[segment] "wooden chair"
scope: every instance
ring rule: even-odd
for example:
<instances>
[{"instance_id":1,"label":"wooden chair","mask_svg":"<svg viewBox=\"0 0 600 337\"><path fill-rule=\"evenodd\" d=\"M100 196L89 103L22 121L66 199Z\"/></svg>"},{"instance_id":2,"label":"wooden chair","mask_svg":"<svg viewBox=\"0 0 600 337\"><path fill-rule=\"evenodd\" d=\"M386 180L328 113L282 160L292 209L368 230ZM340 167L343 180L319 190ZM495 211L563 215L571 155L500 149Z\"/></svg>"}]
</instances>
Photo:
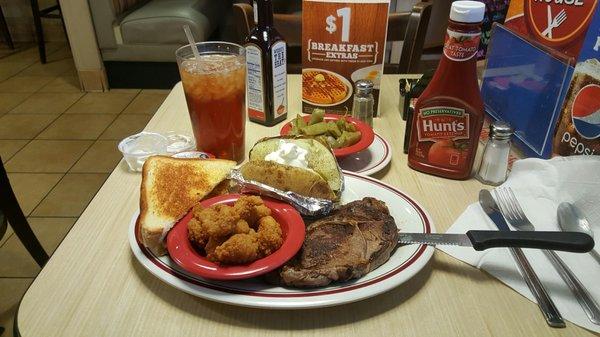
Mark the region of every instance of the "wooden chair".
<instances>
[{"instance_id":1,"label":"wooden chair","mask_svg":"<svg viewBox=\"0 0 600 337\"><path fill-rule=\"evenodd\" d=\"M6 42L10 49L14 49L14 46L6 20L1 5L0 7L0 30L2 30L2 33L4 37L5 42Z\"/></svg>"},{"instance_id":2,"label":"wooden chair","mask_svg":"<svg viewBox=\"0 0 600 337\"><path fill-rule=\"evenodd\" d=\"M420 2L415 4L410 12L389 13L387 41L403 41L403 45L399 63L395 64L385 64L384 73L417 73L418 69L428 24L431 13L431 4L426 2ZM300 14L282 14L274 13L274 24L277 29L285 38L288 44L288 73L301 73L302 18ZM238 43L242 43L254 26L252 5L244 3L237 3L232 6L235 20L238 38Z\"/></svg>"},{"instance_id":3,"label":"wooden chair","mask_svg":"<svg viewBox=\"0 0 600 337\"><path fill-rule=\"evenodd\" d=\"M385 64L384 73L395 73L400 74L415 73L419 72L419 66L428 25L432 8L431 3L423 2L416 3L410 12L405 12L391 13L388 20L388 24L387 41L403 41L401 56L398 64Z\"/></svg>"},{"instance_id":4,"label":"wooden chair","mask_svg":"<svg viewBox=\"0 0 600 337\"><path fill-rule=\"evenodd\" d=\"M16 198L9 181L8 176L0 158L0 238L4 235L7 228L7 223L9 224L17 236L34 259L42 268L48 260L49 257L32 230Z\"/></svg>"},{"instance_id":5,"label":"wooden chair","mask_svg":"<svg viewBox=\"0 0 600 337\"><path fill-rule=\"evenodd\" d=\"M40 58L40 61L43 65L47 60L46 55L44 34L41 19L44 18L61 19L63 29L68 40L68 37L62 14L58 0L55 5L46 8L40 9L39 5L38 0L31 0L31 5L38 46Z\"/></svg>"}]
</instances>

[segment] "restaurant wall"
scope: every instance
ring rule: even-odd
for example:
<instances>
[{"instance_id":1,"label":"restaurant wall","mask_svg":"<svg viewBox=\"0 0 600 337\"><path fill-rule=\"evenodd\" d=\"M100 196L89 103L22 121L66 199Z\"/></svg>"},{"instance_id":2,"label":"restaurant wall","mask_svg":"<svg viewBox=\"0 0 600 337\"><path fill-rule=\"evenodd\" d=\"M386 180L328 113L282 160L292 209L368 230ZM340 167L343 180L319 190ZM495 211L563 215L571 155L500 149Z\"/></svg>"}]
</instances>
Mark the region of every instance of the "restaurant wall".
<instances>
[{"instance_id":1,"label":"restaurant wall","mask_svg":"<svg viewBox=\"0 0 600 337\"><path fill-rule=\"evenodd\" d=\"M60 0L60 2L72 52L75 65L78 73L81 86L84 91L103 91L108 89L108 83L104 67L97 42L89 7L87 0Z\"/></svg>"}]
</instances>

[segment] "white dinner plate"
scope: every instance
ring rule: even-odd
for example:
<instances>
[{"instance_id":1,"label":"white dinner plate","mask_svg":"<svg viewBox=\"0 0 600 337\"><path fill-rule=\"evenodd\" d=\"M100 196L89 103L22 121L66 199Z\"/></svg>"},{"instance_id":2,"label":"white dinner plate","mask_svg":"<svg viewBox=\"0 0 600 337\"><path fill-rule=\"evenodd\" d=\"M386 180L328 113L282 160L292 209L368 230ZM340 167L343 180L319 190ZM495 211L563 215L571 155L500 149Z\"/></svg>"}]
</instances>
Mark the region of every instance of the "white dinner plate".
<instances>
[{"instance_id":1,"label":"white dinner plate","mask_svg":"<svg viewBox=\"0 0 600 337\"><path fill-rule=\"evenodd\" d=\"M376 71L377 73L374 78L370 79L374 85L374 89L380 89L380 83L383 70L382 64L373 65L359 69L355 71L351 74L351 78L354 83L361 79L369 79L369 75L372 71Z\"/></svg>"},{"instance_id":2,"label":"white dinner plate","mask_svg":"<svg viewBox=\"0 0 600 337\"><path fill-rule=\"evenodd\" d=\"M339 166L344 170L365 175L372 175L382 170L390 163L392 156L391 146L384 138L377 134L375 136L373 143L366 149L357 153L346 156L338 159Z\"/></svg>"},{"instance_id":3,"label":"white dinner plate","mask_svg":"<svg viewBox=\"0 0 600 337\"><path fill-rule=\"evenodd\" d=\"M338 105L343 103L349 99L352 95L354 87L352 83L348 79L341 75L337 73L331 71L318 68L304 68L303 71L315 71L324 72L336 77L342 81L348 89L347 94L343 99L335 103L327 104L323 104L310 101L303 98L302 101L309 104L316 106L325 107L329 107Z\"/></svg>"},{"instance_id":4,"label":"white dinner plate","mask_svg":"<svg viewBox=\"0 0 600 337\"><path fill-rule=\"evenodd\" d=\"M422 245L406 245L398 247L386 263L359 279L326 287L311 289L297 289L274 286L266 283L259 278L240 281L219 281L207 280L188 273L178 266L167 256L158 257L143 246L136 223L139 212L135 213L132 218L129 229L129 242L134 255L148 271L166 283L187 293L210 300L240 306L274 309L300 309L333 306L362 300L385 292L398 286L418 273L426 264L433 254L435 248ZM435 228L429 216L417 202L399 190L375 179L350 172L344 172L346 185L341 202L345 203L365 197L373 197L385 202L401 231L414 232L435 233Z\"/></svg>"}]
</instances>

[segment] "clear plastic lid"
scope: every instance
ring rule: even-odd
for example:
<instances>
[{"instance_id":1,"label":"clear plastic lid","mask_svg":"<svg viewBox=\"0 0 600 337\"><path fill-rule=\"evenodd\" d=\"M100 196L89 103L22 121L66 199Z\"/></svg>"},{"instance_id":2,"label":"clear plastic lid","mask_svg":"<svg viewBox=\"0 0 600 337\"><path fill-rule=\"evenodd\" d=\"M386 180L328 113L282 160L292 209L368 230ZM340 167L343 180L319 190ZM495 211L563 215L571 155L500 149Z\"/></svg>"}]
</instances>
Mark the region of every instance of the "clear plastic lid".
<instances>
[{"instance_id":1,"label":"clear plastic lid","mask_svg":"<svg viewBox=\"0 0 600 337\"><path fill-rule=\"evenodd\" d=\"M194 138L188 135L184 134L179 134L172 131L164 134L168 141L167 150L168 153L173 154L181 152L185 152L195 150L195 146L196 146Z\"/></svg>"},{"instance_id":2,"label":"clear plastic lid","mask_svg":"<svg viewBox=\"0 0 600 337\"><path fill-rule=\"evenodd\" d=\"M132 171L141 171L144 163L147 158L153 155L167 154L168 141L166 137L158 133L150 132L140 132L140 133L130 136L124 139L119 143L118 147Z\"/></svg>"}]
</instances>

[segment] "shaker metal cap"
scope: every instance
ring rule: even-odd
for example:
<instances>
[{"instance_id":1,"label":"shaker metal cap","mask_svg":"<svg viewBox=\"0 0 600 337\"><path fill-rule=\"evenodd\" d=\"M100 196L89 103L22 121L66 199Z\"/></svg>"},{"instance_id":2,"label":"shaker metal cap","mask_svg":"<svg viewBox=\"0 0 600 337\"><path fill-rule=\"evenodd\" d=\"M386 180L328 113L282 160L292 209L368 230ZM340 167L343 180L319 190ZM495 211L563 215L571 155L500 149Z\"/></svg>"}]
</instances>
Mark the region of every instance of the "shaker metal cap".
<instances>
[{"instance_id":1,"label":"shaker metal cap","mask_svg":"<svg viewBox=\"0 0 600 337\"><path fill-rule=\"evenodd\" d=\"M514 132L513 128L508 122L498 120L491 123L489 127L490 129L490 138L498 140L506 140L510 139Z\"/></svg>"},{"instance_id":2,"label":"shaker metal cap","mask_svg":"<svg viewBox=\"0 0 600 337\"><path fill-rule=\"evenodd\" d=\"M356 80L355 84L357 92L363 94L367 94L372 92L374 85L372 81L370 80L365 79L361 79L357 81Z\"/></svg>"}]
</instances>

